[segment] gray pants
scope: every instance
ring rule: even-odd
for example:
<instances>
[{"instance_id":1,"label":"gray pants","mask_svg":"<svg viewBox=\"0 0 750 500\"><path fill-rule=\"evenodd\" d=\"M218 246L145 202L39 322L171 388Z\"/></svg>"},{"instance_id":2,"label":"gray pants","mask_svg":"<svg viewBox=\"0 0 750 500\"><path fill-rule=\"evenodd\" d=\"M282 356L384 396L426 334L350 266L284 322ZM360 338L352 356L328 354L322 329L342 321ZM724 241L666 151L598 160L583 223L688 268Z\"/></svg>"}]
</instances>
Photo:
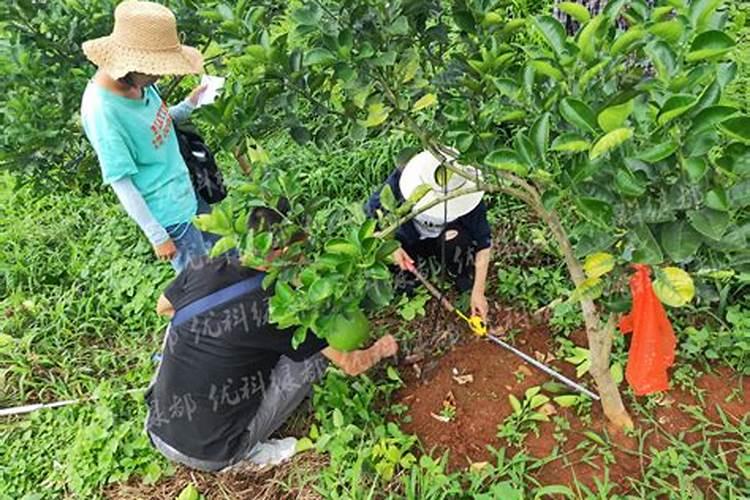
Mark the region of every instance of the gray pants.
<instances>
[{"instance_id":1,"label":"gray pants","mask_svg":"<svg viewBox=\"0 0 750 500\"><path fill-rule=\"evenodd\" d=\"M155 447L169 460L196 469L207 471L218 471L246 459L256 443L267 440L291 415L304 399L312 393L312 386L322 375L329 362L319 353L303 361L296 362L285 356L281 357L271 373L270 382L256 414L248 425L247 430L242 437L242 444L236 456L226 461L217 462L202 460L185 455L153 434L148 433Z\"/></svg>"}]
</instances>

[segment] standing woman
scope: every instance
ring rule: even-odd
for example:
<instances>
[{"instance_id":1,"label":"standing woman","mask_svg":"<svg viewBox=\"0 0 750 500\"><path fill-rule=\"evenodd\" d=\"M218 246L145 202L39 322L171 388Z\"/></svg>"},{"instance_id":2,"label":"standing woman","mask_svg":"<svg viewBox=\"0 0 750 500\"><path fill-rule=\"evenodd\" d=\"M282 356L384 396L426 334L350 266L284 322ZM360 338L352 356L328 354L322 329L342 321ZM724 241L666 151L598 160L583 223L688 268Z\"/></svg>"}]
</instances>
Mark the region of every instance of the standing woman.
<instances>
[{"instance_id":1,"label":"standing woman","mask_svg":"<svg viewBox=\"0 0 750 500\"><path fill-rule=\"evenodd\" d=\"M84 42L82 48L87 58L97 66L98 70L83 94L81 108L83 128L97 155L105 184L111 185L129 216L135 220L150 242L159 260L169 260L178 274L192 259L206 254L211 238L197 229L192 222L201 205L206 206L195 192L185 163L180 153L173 123L185 120L196 106L203 87L198 87L181 103L168 109L153 85L161 76L193 74L202 72L203 58L198 50L180 44L174 15L168 8L156 3L141 1L126 1L116 6L114 31L107 36Z\"/></svg>"}]
</instances>

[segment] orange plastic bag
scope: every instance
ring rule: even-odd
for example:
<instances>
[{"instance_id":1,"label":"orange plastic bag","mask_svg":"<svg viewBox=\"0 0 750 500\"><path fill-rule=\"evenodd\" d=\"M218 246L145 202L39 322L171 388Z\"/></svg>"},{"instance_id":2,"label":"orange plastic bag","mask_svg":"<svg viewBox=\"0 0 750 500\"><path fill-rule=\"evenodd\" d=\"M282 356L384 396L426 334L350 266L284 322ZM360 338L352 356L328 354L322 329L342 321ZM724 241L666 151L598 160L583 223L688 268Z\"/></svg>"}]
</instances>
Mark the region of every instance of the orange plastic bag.
<instances>
[{"instance_id":1,"label":"orange plastic bag","mask_svg":"<svg viewBox=\"0 0 750 500\"><path fill-rule=\"evenodd\" d=\"M633 336L629 352L626 370L626 378L636 395L644 395L669 389L668 368L673 364L675 356L676 338L671 324L661 303L653 291L650 276L650 268L642 264L634 264L635 272L629 282L633 300L632 310L629 314L622 317L618 325L623 334L632 332Z\"/></svg>"}]
</instances>

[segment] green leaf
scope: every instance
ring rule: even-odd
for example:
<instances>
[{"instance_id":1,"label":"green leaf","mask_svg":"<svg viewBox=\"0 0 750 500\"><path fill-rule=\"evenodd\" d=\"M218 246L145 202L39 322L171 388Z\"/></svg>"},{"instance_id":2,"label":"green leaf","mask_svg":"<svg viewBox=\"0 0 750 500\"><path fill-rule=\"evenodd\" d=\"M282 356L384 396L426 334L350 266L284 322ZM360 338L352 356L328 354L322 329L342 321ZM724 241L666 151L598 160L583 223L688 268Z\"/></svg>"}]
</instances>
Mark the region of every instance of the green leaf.
<instances>
[{"instance_id":1,"label":"green leaf","mask_svg":"<svg viewBox=\"0 0 750 500\"><path fill-rule=\"evenodd\" d=\"M719 5L721 5L722 0L693 0L690 2L689 19L691 24L700 31L702 30L715 12Z\"/></svg>"},{"instance_id":2,"label":"green leaf","mask_svg":"<svg viewBox=\"0 0 750 500\"><path fill-rule=\"evenodd\" d=\"M618 105L608 107L598 114L597 120L600 126L605 132L609 132L623 126L634 108L634 99L631 99L626 102Z\"/></svg>"},{"instance_id":3,"label":"green leaf","mask_svg":"<svg viewBox=\"0 0 750 500\"><path fill-rule=\"evenodd\" d=\"M528 167L521 162L515 151L508 149L499 149L494 151L485 157L484 163L492 167L497 169L511 172L524 177L528 172Z\"/></svg>"},{"instance_id":4,"label":"green leaf","mask_svg":"<svg viewBox=\"0 0 750 500\"><path fill-rule=\"evenodd\" d=\"M671 140L649 147L638 155L637 158L648 163L655 163L663 160L675 153L678 147L678 144Z\"/></svg>"},{"instance_id":5,"label":"green leaf","mask_svg":"<svg viewBox=\"0 0 750 500\"><path fill-rule=\"evenodd\" d=\"M578 301L586 299L589 300L595 300L599 298L603 291L603 283L600 277L590 277L581 282L572 293L570 297L570 301Z\"/></svg>"},{"instance_id":6,"label":"green leaf","mask_svg":"<svg viewBox=\"0 0 750 500\"><path fill-rule=\"evenodd\" d=\"M649 33L662 39L671 44L675 44L679 42L683 35L685 30L683 23L679 19L675 18L670 20L656 23L648 28Z\"/></svg>"},{"instance_id":7,"label":"green leaf","mask_svg":"<svg viewBox=\"0 0 750 500\"><path fill-rule=\"evenodd\" d=\"M708 106L693 117L693 125L690 130L690 134L697 134L724 122L738 112L737 108L722 105Z\"/></svg>"},{"instance_id":8,"label":"green leaf","mask_svg":"<svg viewBox=\"0 0 750 500\"><path fill-rule=\"evenodd\" d=\"M623 378L623 369L621 363L615 363L610 366L610 374L614 382L618 385L622 382Z\"/></svg>"},{"instance_id":9,"label":"green leaf","mask_svg":"<svg viewBox=\"0 0 750 500\"><path fill-rule=\"evenodd\" d=\"M515 151L522 163L526 165L533 165L536 160L536 154L535 156L534 146L529 138L521 131L519 131L514 138L514 145Z\"/></svg>"},{"instance_id":10,"label":"green leaf","mask_svg":"<svg viewBox=\"0 0 750 500\"><path fill-rule=\"evenodd\" d=\"M331 278L317 280L312 284L306 296L313 302L320 302L331 296L334 290L334 283Z\"/></svg>"},{"instance_id":11,"label":"green leaf","mask_svg":"<svg viewBox=\"0 0 750 500\"><path fill-rule=\"evenodd\" d=\"M224 236L215 243L211 249L210 254L213 257L221 255L228 251L237 247L237 242L234 236Z\"/></svg>"},{"instance_id":12,"label":"green leaf","mask_svg":"<svg viewBox=\"0 0 750 500\"><path fill-rule=\"evenodd\" d=\"M607 446L607 444L605 440L600 436L596 433L592 431L585 431L583 434L590 440L593 442L602 446Z\"/></svg>"},{"instance_id":13,"label":"green leaf","mask_svg":"<svg viewBox=\"0 0 750 500\"><path fill-rule=\"evenodd\" d=\"M684 140L684 144L683 151L685 156L692 157L698 157L706 155L712 148L718 144L720 139L718 133L711 129L695 134L689 134Z\"/></svg>"},{"instance_id":14,"label":"green leaf","mask_svg":"<svg viewBox=\"0 0 750 500\"><path fill-rule=\"evenodd\" d=\"M601 13L590 20L581 30L578 39L578 46L584 59L588 61L594 58L596 50L596 41L597 33L605 18Z\"/></svg>"},{"instance_id":15,"label":"green leaf","mask_svg":"<svg viewBox=\"0 0 750 500\"><path fill-rule=\"evenodd\" d=\"M423 96L418 100L417 100L413 106L412 111L417 112L428 107L435 105L438 101L437 96L433 93L428 93Z\"/></svg>"},{"instance_id":16,"label":"green leaf","mask_svg":"<svg viewBox=\"0 0 750 500\"><path fill-rule=\"evenodd\" d=\"M695 292L695 287L692 279L688 273L681 269L676 267L668 267L657 270L657 278L653 283L653 290L661 302L672 307L682 307L688 303L694 298Z\"/></svg>"},{"instance_id":17,"label":"green leaf","mask_svg":"<svg viewBox=\"0 0 750 500\"><path fill-rule=\"evenodd\" d=\"M15 345L16 340L11 336L7 334L0 333L0 353L6 352ZM2 380L2 377L0 377L0 380Z\"/></svg>"},{"instance_id":18,"label":"green leaf","mask_svg":"<svg viewBox=\"0 0 750 500\"><path fill-rule=\"evenodd\" d=\"M729 202L726 193L722 187L718 186L712 189L706 193L705 198L705 202L706 206L715 210L724 211L729 211Z\"/></svg>"},{"instance_id":19,"label":"green leaf","mask_svg":"<svg viewBox=\"0 0 750 500\"><path fill-rule=\"evenodd\" d=\"M378 250L376 256L377 260L381 261L387 259L401 246L399 240L392 239L384 242Z\"/></svg>"},{"instance_id":20,"label":"green leaf","mask_svg":"<svg viewBox=\"0 0 750 500\"><path fill-rule=\"evenodd\" d=\"M317 65L327 65L337 60L332 52L327 49L323 48L313 48L305 54L304 60L304 64L308 66Z\"/></svg>"},{"instance_id":21,"label":"green leaf","mask_svg":"<svg viewBox=\"0 0 750 500\"><path fill-rule=\"evenodd\" d=\"M692 183L697 183L705 174L707 170L707 164L704 158L698 157L689 158L685 161L684 165L690 179Z\"/></svg>"},{"instance_id":22,"label":"green leaf","mask_svg":"<svg viewBox=\"0 0 750 500\"><path fill-rule=\"evenodd\" d=\"M656 69L660 79L665 82L672 83L672 78L678 66L676 54L668 44L662 41L657 41L646 46L645 51Z\"/></svg>"},{"instance_id":23,"label":"green leaf","mask_svg":"<svg viewBox=\"0 0 750 500\"><path fill-rule=\"evenodd\" d=\"M614 269L615 263L615 259L613 255L605 252L600 252L588 255L583 265L583 269L587 277L592 278L598 278L608 273Z\"/></svg>"},{"instance_id":24,"label":"green leaf","mask_svg":"<svg viewBox=\"0 0 750 500\"><path fill-rule=\"evenodd\" d=\"M322 11L316 3L308 3L303 7L295 10L292 14L293 20L300 24L312 26L316 26L322 18Z\"/></svg>"},{"instance_id":25,"label":"green leaf","mask_svg":"<svg viewBox=\"0 0 750 500\"><path fill-rule=\"evenodd\" d=\"M369 238L373 236L377 224L375 219L368 218L362 225L358 233L358 239L360 243Z\"/></svg>"},{"instance_id":26,"label":"green leaf","mask_svg":"<svg viewBox=\"0 0 750 500\"><path fill-rule=\"evenodd\" d=\"M522 409L521 405L519 401L513 394L509 394L509 400L515 414L519 415L522 413Z\"/></svg>"},{"instance_id":27,"label":"green leaf","mask_svg":"<svg viewBox=\"0 0 750 500\"><path fill-rule=\"evenodd\" d=\"M641 224L631 229L630 233L634 247L631 260L635 263L656 264L663 262L663 254L649 227L645 224Z\"/></svg>"},{"instance_id":28,"label":"green leaf","mask_svg":"<svg viewBox=\"0 0 750 500\"><path fill-rule=\"evenodd\" d=\"M381 191L380 196L380 201L383 208L390 212L395 212L397 207L397 202L394 194L390 185L389 184L385 184Z\"/></svg>"},{"instance_id":29,"label":"green leaf","mask_svg":"<svg viewBox=\"0 0 750 500\"><path fill-rule=\"evenodd\" d=\"M534 500L537 500L545 498L557 498L561 496L569 498L576 498L576 496L572 490L568 487L563 485L548 485L534 490Z\"/></svg>"},{"instance_id":30,"label":"green leaf","mask_svg":"<svg viewBox=\"0 0 750 500\"><path fill-rule=\"evenodd\" d=\"M589 153L589 158L593 160L618 147L628 140L633 136L633 129L629 128L619 128L608 133L596 142Z\"/></svg>"},{"instance_id":31,"label":"green leaf","mask_svg":"<svg viewBox=\"0 0 750 500\"><path fill-rule=\"evenodd\" d=\"M590 13L586 7L577 3L573 2L560 2L557 6L561 11L576 19L579 23L584 24L588 22L591 18Z\"/></svg>"},{"instance_id":32,"label":"green leaf","mask_svg":"<svg viewBox=\"0 0 750 500\"><path fill-rule=\"evenodd\" d=\"M559 81L563 80L564 76L561 70L548 61L543 59L532 60L529 64L534 68L537 73L547 76L555 80Z\"/></svg>"},{"instance_id":33,"label":"green leaf","mask_svg":"<svg viewBox=\"0 0 750 500\"><path fill-rule=\"evenodd\" d=\"M618 191L625 196L634 197L639 197L646 192L646 184L642 181L626 167L621 167L617 169L615 177L615 186Z\"/></svg>"},{"instance_id":34,"label":"green leaf","mask_svg":"<svg viewBox=\"0 0 750 500\"><path fill-rule=\"evenodd\" d=\"M750 206L750 180L746 180L733 186L729 191L729 200L733 208L738 209L742 209Z\"/></svg>"},{"instance_id":35,"label":"green leaf","mask_svg":"<svg viewBox=\"0 0 750 500\"><path fill-rule=\"evenodd\" d=\"M740 117L730 118L725 120L719 124L719 127L722 132L732 138L746 144L750 144L750 116L738 116Z\"/></svg>"},{"instance_id":36,"label":"green leaf","mask_svg":"<svg viewBox=\"0 0 750 500\"><path fill-rule=\"evenodd\" d=\"M296 442L295 447L295 453L301 453L309 450L314 448L315 446L311 439L307 437L302 437Z\"/></svg>"},{"instance_id":37,"label":"green leaf","mask_svg":"<svg viewBox=\"0 0 750 500\"><path fill-rule=\"evenodd\" d=\"M548 15L536 16L531 19L533 27L538 31L549 46L559 58L564 54L567 38L565 30L561 23L553 17Z\"/></svg>"},{"instance_id":38,"label":"green leaf","mask_svg":"<svg viewBox=\"0 0 750 500\"><path fill-rule=\"evenodd\" d=\"M684 262L691 258L696 253L702 242L701 235L687 223L684 221L675 221L667 223L661 227L661 245L664 250L671 259L676 262Z\"/></svg>"},{"instance_id":39,"label":"green leaf","mask_svg":"<svg viewBox=\"0 0 750 500\"><path fill-rule=\"evenodd\" d=\"M458 10L454 9L453 14L454 21L456 25L463 31L470 33L474 33L476 30L476 22L471 12L463 10Z\"/></svg>"},{"instance_id":40,"label":"green leaf","mask_svg":"<svg viewBox=\"0 0 750 500\"><path fill-rule=\"evenodd\" d=\"M719 241L724 234L730 223L730 218L728 214L708 208L700 209L687 212L688 219L692 227L701 234L713 240Z\"/></svg>"},{"instance_id":41,"label":"green leaf","mask_svg":"<svg viewBox=\"0 0 750 500\"><path fill-rule=\"evenodd\" d=\"M342 239L332 239L325 244L325 248L326 252L336 255L341 255L356 256L359 252L359 248L354 244L346 240Z\"/></svg>"},{"instance_id":42,"label":"green leaf","mask_svg":"<svg viewBox=\"0 0 750 500\"><path fill-rule=\"evenodd\" d=\"M545 161L546 153L549 144L550 122L550 113L543 113L533 125L530 132L530 136L535 146L537 153L542 160Z\"/></svg>"},{"instance_id":43,"label":"green leaf","mask_svg":"<svg viewBox=\"0 0 750 500\"><path fill-rule=\"evenodd\" d=\"M559 136L552 142L551 149L555 151L572 153L586 151L590 149L591 145L587 140L578 134L568 132L570 133L565 133Z\"/></svg>"},{"instance_id":44,"label":"green leaf","mask_svg":"<svg viewBox=\"0 0 750 500\"><path fill-rule=\"evenodd\" d=\"M571 407L577 403L579 399L579 397L575 395L563 395L561 396L557 396L553 398L553 401L561 407L566 408Z\"/></svg>"},{"instance_id":45,"label":"green leaf","mask_svg":"<svg viewBox=\"0 0 750 500\"><path fill-rule=\"evenodd\" d=\"M596 118L591 108L582 101L572 98L564 98L560 104L560 112L563 118L569 123L577 127L585 132L595 132L596 128Z\"/></svg>"},{"instance_id":46,"label":"green leaf","mask_svg":"<svg viewBox=\"0 0 750 500\"><path fill-rule=\"evenodd\" d=\"M653 8L651 19L654 21L659 21L666 17L672 13L675 7L668 5L665 6L657 7Z\"/></svg>"},{"instance_id":47,"label":"green leaf","mask_svg":"<svg viewBox=\"0 0 750 500\"><path fill-rule=\"evenodd\" d=\"M338 408L334 408L332 416L332 421L335 427L339 428L343 427L344 423L344 420L343 415L340 409Z\"/></svg>"},{"instance_id":48,"label":"green leaf","mask_svg":"<svg viewBox=\"0 0 750 500\"><path fill-rule=\"evenodd\" d=\"M697 97L690 95L676 95L669 98L663 105L657 118L657 124L662 125L684 114L692 108L698 101Z\"/></svg>"},{"instance_id":49,"label":"green leaf","mask_svg":"<svg viewBox=\"0 0 750 500\"><path fill-rule=\"evenodd\" d=\"M390 34L395 35L407 35L409 32L409 26L408 19L402 15L397 18L391 25L387 27L386 31Z\"/></svg>"},{"instance_id":50,"label":"green leaf","mask_svg":"<svg viewBox=\"0 0 750 500\"><path fill-rule=\"evenodd\" d=\"M360 123L363 127L368 128L379 126L387 120L391 109L387 107L382 103L378 102L368 105L368 114L367 119Z\"/></svg>"},{"instance_id":51,"label":"green leaf","mask_svg":"<svg viewBox=\"0 0 750 500\"><path fill-rule=\"evenodd\" d=\"M696 37L691 46L690 52L687 54L686 59L689 62L694 62L706 59L719 57L728 53L735 45L734 40L722 31L714 30L702 33Z\"/></svg>"},{"instance_id":52,"label":"green leaf","mask_svg":"<svg viewBox=\"0 0 750 500\"><path fill-rule=\"evenodd\" d=\"M599 62L587 70L580 78L578 82L579 89L586 90L588 89L588 84L601 73L604 68L610 63L611 59L610 58L606 58Z\"/></svg>"},{"instance_id":53,"label":"green leaf","mask_svg":"<svg viewBox=\"0 0 750 500\"><path fill-rule=\"evenodd\" d=\"M634 26L618 37L611 46L610 55L615 56L628 53L633 47L647 35L647 33L641 26Z\"/></svg>"},{"instance_id":54,"label":"green leaf","mask_svg":"<svg viewBox=\"0 0 750 500\"><path fill-rule=\"evenodd\" d=\"M184 487L178 496L176 500L200 500L200 493L195 486L190 482L186 487Z\"/></svg>"},{"instance_id":55,"label":"green leaf","mask_svg":"<svg viewBox=\"0 0 750 500\"><path fill-rule=\"evenodd\" d=\"M574 200L577 207L587 219L603 227L608 227L612 220L613 212L611 204L594 198L584 197L579 197Z\"/></svg>"}]
</instances>

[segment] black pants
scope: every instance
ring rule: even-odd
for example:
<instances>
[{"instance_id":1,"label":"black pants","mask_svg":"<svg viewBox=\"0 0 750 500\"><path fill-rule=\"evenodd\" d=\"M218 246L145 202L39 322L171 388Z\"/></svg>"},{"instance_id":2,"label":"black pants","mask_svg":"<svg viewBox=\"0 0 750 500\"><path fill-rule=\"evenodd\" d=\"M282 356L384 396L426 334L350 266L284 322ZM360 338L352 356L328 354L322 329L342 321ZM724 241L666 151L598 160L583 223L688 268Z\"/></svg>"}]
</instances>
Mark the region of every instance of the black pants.
<instances>
[{"instance_id":1,"label":"black pants","mask_svg":"<svg viewBox=\"0 0 750 500\"><path fill-rule=\"evenodd\" d=\"M462 292L471 289L473 282L476 247L472 239L463 228L449 226L436 238L429 238L406 244L402 243L403 248L415 262L417 267L422 275L428 277L434 272L438 273L442 271L441 266L444 257L445 269L454 282L458 290ZM396 291L410 293L419 282L410 272L400 270L396 275ZM448 240L445 236L454 236Z\"/></svg>"}]
</instances>

